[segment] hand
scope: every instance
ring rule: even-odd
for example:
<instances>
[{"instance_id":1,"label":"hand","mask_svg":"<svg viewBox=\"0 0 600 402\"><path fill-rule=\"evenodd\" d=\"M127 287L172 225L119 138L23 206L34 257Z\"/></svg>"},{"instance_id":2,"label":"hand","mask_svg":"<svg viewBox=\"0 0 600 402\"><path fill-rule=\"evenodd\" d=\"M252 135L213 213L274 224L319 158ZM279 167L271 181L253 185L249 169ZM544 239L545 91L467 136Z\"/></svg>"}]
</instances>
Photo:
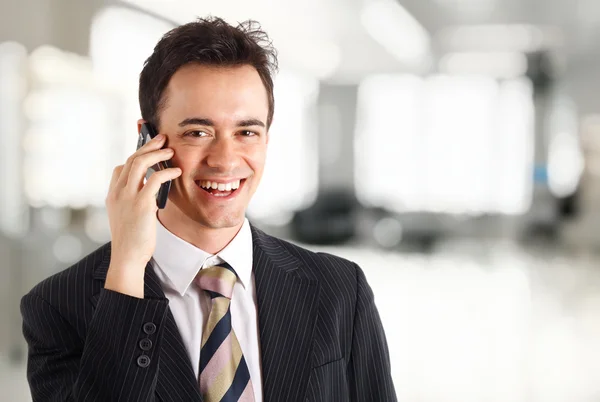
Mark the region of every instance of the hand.
<instances>
[{"instance_id":1,"label":"hand","mask_svg":"<svg viewBox=\"0 0 600 402\"><path fill-rule=\"evenodd\" d=\"M144 179L148 168L161 161L173 158L174 150L167 148L161 149L165 141L165 135L159 135L142 147L129 157L125 164L118 166L114 169L106 201L112 241L111 258L105 288L137 297L143 298L143 278L146 265L153 255L156 244L156 219L157 208L155 196L159 189L161 184L169 180L173 180L181 175L181 168L170 168L153 173L144 185Z\"/></svg>"}]
</instances>

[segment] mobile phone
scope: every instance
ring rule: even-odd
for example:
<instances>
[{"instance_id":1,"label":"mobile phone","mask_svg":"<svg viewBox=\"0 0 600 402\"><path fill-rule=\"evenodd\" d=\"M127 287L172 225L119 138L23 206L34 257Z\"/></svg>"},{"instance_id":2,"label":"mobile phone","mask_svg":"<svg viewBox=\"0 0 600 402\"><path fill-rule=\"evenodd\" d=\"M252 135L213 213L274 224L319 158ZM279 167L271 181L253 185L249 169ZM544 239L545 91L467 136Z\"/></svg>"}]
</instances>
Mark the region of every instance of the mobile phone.
<instances>
[{"instance_id":1,"label":"mobile phone","mask_svg":"<svg viewBox=\"0 0 600 402\"><path fill-rule=\"evenodd\" d=\"M156 128L151 123L142 123L140 131L137 146L137 150L150 141L158 135ZM161 184L159 191L156 194L156 201L158 209L163 209L166 204L171 186L171 180ZM147 181L154 172L172 167L170 160L168 160L159 162L148 169L146 176Z\"/></svg>"}]
</instances>

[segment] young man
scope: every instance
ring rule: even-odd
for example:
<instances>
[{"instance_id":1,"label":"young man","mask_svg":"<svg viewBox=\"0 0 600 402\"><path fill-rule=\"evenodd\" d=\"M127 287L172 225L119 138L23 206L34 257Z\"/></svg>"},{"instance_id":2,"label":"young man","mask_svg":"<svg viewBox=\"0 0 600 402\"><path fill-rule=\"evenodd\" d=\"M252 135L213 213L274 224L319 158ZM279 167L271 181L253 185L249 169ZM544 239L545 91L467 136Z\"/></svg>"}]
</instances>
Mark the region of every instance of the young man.
<instances>
[{"instance_id":1,"label":"young man","mask_svg":"<svg viewBox=\"0 0 600 402\"><path fill-rule=\"evenodd\" d=\"M276 56L265 33L252 21L234 27L215 17L177 27L162 38L145 64L140 77L139 97L143 120L138 121L138 129L145 123L153 124L161 135L134 153L123 165L115 168L106 202L113 240L70 268L43 281L22 298L23 332L29 346L28 378L34 401L265 401L274 402L311 401L395 401L386 340L370 287L358 265L333 255L312 252L270 236L248 224L244 214L262 176L274 107L272 74L276 69ZM158 210L155 196L162 182L173 180L166 207ZM143 179L149 166L169 159L174 167L154 173L145 184Z\"/></svg>"}]
</instances>

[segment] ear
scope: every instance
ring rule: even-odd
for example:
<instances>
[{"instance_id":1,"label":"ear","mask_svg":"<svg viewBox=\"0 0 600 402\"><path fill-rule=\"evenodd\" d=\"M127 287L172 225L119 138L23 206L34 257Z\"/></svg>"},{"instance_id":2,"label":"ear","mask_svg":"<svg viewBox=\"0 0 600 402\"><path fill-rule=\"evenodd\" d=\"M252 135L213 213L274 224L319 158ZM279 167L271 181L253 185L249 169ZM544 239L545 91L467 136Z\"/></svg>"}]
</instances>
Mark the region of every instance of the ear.
<instances>
[{"instance_id":1,"label":"ear","mask_svg":"<svg viewBox=\"0 0 600 402\"><path fill-rule=\"evenodd\" d=\"M141 131L141 128L142 124L146 123L146 121L142 119L139 119L137 122L138 131L138 135Z\"/></svg>"},{"instance_id":2,"label":"ear","mask_svg":"<svg viewBox=\"0 0 600 402\"><path fill-rule=\"evenodd\" d=\"M268 145L270 137L269 132L269 130L267 130L266 135L266 144Z\"/></svg>"}]
</instances>

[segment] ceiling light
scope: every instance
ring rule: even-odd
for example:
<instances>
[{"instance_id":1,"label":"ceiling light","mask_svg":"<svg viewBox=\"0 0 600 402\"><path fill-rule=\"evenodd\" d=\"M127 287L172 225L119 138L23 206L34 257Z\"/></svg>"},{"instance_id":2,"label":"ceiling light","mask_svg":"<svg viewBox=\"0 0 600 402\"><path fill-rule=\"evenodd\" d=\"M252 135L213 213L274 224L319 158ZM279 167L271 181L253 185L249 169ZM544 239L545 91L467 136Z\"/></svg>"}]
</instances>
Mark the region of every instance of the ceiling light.
<instances>
[{"instance_id":1,"label":"ceiling light","mask_svg":"<svg viewBox=\"0 0 600 402\"><path fill-rule=\"evenodd\" d=\"M430 40L428 32L424 29L418 21L395 0L371 0L363 7L361 15L361 23L371 37L402 63L413 66L422 64L428 56L430 47Z\"/></svg>"}]
</instances>

